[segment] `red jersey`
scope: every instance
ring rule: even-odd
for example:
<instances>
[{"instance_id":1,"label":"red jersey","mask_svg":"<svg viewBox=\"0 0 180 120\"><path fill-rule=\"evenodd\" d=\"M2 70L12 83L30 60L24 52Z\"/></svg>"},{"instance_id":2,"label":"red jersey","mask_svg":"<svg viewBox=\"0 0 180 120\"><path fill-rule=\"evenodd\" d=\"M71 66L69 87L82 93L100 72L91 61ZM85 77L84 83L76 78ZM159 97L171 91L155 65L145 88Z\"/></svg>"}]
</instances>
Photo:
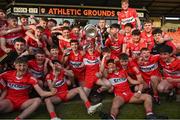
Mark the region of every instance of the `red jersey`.
<instances>
[{"instance_id":1,"label":"red jersey","mask_svg":"<svg viewBox=\"0 0 180 120\"><path fill-rule=\"evenodd\" d=\"M150 77L153 75L158 75L156 74L160 75L159 70L158 63L159 59L159 55L151 55L149 59L146 63L143 63L143 65L139 65L140 70L144 79L146 80L150 80Z\"/></svg>"},{"instance_id":2,"label":"red jersey","mask_svg":"<svg viewBox=\"0 0 180 120\"><path fill-rule=\"evenodd\" d=\"M28 61L29 72L33 75L32 76L38 79L40 79L44 77L44 65L40 66L37 64L36 60L32 60Z\"/></svg>"},{"instance_id":3,"label":"red jersey","mask_svg":"<svg viewBox=\"0 0 180 120\"><path fill-rule=\"evenodd\" d=\"M125 69L125 70L128 75L129 76L133 79L137 80L136 74L137 75L141 74L139 70L138 66L134 61L129 61L128 64L127 69ZM138 69L136 72L135 68L137 68Z\"/></svg>"},{"instance_id":4,"label":"red jersey","mask_svg":"<svg viewBox=\"0 0 180 120\"><path fill-rule=\"evenodd\" d=\"M85 66L82 66L83 62L83 57L81 53L79 51L77 56L76 56L73 51L71 51L69 57L68 55L68 60L71 70L78 72L83 72L85 68Z\"/></svg>"},{"instance_id":5,"label":"red jersey","mask_svg":"<svg viewBox=\"0 0 180 120\"><path fill-rule=\"evenodd\" d=\"M124 35L123 45L124 44L128 44L131 40L132 38L132 34L128 35Z\"/></svg>"},{"instance_id":6,"label":"red jersey","mask_svg":"<svg viewBox=\"0 0 180 120\"><path fill-rule=\"evenodd\" d=\"M6 98L13 99L15 99L21 101L24 99L28 99L29 97L29 93L31 89L29 88L37 84L37 80L34 78L28 73L27 73L21 78L17 78L16 75L16 71L12 70L13 71L8 71L3 73L0 75L0 79L2 79L6 82L7 86L7 93Z\"/></svg>"},{"instance_id":7,"label":"red jersey","mask_svg":"<svg viewBox=\"0 0 180 120\"><path fill-rule=\"evenodd\" d=\"M50 31L47 27L44 32L44 33L47 37L48 39L51 38L52 33L51 35L51 29Z\"/></svg>"},{"instance_id":8,"label":"red jersey","mask_svg":"<svg viewBox=\"0 0 180 120\"><path fill-rule=\"evenodd\" d=\"M77 35L72 32L70 32L70 37L72 40L76 40L80 41L80 35Z\"/></svg>"},{"instance_id":9,"label":"red jersey","mask_svg":"<svg viewBox=\"0 0 180 120\"><path fill-rule=\"evenodd\" d=\"M140 55L140 51L141 49L146 47L147 46L145 42L141 42L137 43L136 44L134 43L128 43L127 45L127 49L129 49L129 52L130 56L135 57L139 56Z\"/></svg>"},{"instance_id":10,"label":"red jersey","mask_svg":"<svg viewBox=\"0 0 180 120\"><path fill-rule=\"evenodd\" d=\"M57 90L57 93L61 93L69 91L68 90L68 86L64 78L65 76L65 71L63 70L61 70L58 76L58 80L55 81L55 86ZM53 72L51 72L46 76L46 80L49 80L54 81L55 76L54 76Z\"/></svg>"},{"instance_id":11,"label":"red jersey","mask_svg":"<svg viewBox=\"0 0 180 120\"><path fill-rule=\"evenodd\" d=\"M10 48L14 49L14 40L21 37L25 37L25 30L23 30L16 32L7 34L3 36L0 36L0 38L4 38L6 41L6 45L9 49Z\"/></svg>"},{"instance_id":12,"label":"red jersey","mask_svg":"<svg viewBox=\"0 0 180 120\"><path fill-rule=\"evenodd\" d=\"M127 78L127 75L125 71L124 70L120 70L116 73L109 73L107 78L113 86L114 88L114 93L116 94L125 92L130 91L131 91L129 85Z\"/></svg>"},{"instance_id":13,"label":"red jersey","mask_svg":"<svg viewBox=\"0 0 180 120\"><path fill-rule=\"evenodd\" d=\"M32 48L37 49L38 47L38 46L37 42L33 39L32 38L28 37L27 41L27 45L30 47L34 47ZM45 48L47 46L45 41L41 40L40 41L42 44L42 48Z\"/></svg>"},{"instance_id":14,"label":"red jersey","mask_svg":"<svg viewBox=\"0 0 180 120\"><path fill-rule=\"evenodd\" d=\"M116 55L112 54L110 54L110 58L107 60L106 58L104 62L104 63L106 70L108 68L107 63L108 60L110 59L116 60L119 59ZM118 65L119 65L119 63L115 64Z\"/></svg>"},{"instance_id":15,"label":"red jersey","mask_svg":"<svg viewBox=\"0 0 180 120\"><path fill-rule=\"evenodd\" d=\"M163 69L163 73L164 77L179 78L180 78L180 60L176 58L175 59L175 60L168 64L161 60L160 59L160 64Z\"/></svg>"},{"instance_id":16,"label":"red jersey","mask_svg":"<svg viewBox=\"0 0 180 120\"><path fill-rule=\"evenodd\" d=\"M141 38L144 39L145 43L146 43L149 50L151 51L151 50L154 46L155 42L154 44L154 39L152 34L148 35L147 34L144 30L142 33L141 31Z\"/></svg>"},{"instance_id":17,"label":"red jersey","mask_svg":"<svg viewBox=\"0 0 180 120\"><path fill-rule=\"evenodd\" d=\"M174 52L176 49L176 47L172 41L167 41L165 44L172 47Z\"/></svg>"},{"instance_id":18,"label":"red jersey","mask_svg":"<svg viewBox=\"0 0 180 120\"><path fill-rule=\"evenodd\" d=\"M122 29L124 29L125 24L127 23L131 23L135 29L136 25L136 19L138 16L136 10L132 8L128 8L128 10L127 11L121 10L123 11L119 12L118 17L118 22L122 23L121 24Z\"/></svg>"},{"instance_id":19,"label":"red jersey","mask_svg":"<svg viewBox=\"0 0 180 120\"><path fill-rule=\"evenodd\" d=\"M117 56L122 52L122 45L124 40L124 36L119 33L118 34L118 40L117 41L111 40L114 39L110 36L108 37L105 43L105 46L110 48L111 49L111 53Z\"/></svg>"},{"instance_id":20,"label":"red jersey","mask_svg":"<svg viewBox=\"0 0 180 120\"><path fill-rule=\"evenodd\" d=\"M70 49L71 45L70 47L70 40L69 42L62 39L60 39L59 42L59 48L64 49Z\"/></svg>"},{"instance_id":21,"label":"red jersey","mask_svg":"<svg viewBox=\"0 0 180 120\"><path fill-rule=\"evenodd\" d=\"M87 76L91 75L95 75L95 73L99 71L100 59L100 53L96 51L95 51L93 55L91 55L87 52L85 55L83 59L83 61L85 65L86 70L85 71L86 75L89 75Z\"/></svg>"},{"instance_id":22,"label":"red jersey","mask_svg":"<svg viewBox=\"0 0 180 120\"><path fill-rule=\"evenodd\" d=\"M58 57L49 56L51 57L48 59L52 60L55 60L62 61L63 55L59 54Z\"/></svg>"}]
</instances>

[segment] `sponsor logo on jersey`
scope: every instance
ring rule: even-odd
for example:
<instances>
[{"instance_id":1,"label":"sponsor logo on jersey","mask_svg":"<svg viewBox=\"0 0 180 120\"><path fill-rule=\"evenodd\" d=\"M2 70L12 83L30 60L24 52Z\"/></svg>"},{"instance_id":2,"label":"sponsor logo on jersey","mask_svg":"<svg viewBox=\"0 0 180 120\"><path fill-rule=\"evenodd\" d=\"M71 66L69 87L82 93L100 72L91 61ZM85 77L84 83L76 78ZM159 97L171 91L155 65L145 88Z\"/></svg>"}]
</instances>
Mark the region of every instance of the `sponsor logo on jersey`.
<instances>
[{"instance_id":1,"label":"sponsor logo on jersey","mask_svg":"<svg viewBox=\"0 0 180 120\"><path fill-rule=\"evenodd\" d=\"M99 64L100 61L99 56L98 58L94 60L90 60L86 58L83 59L85 65L92 65Z\"/></svg>"},{"instance_id":2,"label":"sponsor logo on jersey","mask_svg":"<svg viewBox=\"0 0 180 120\"><path fill-rule=\"evenodd\" d=\"M130 23L135 22L135 18L134 17L130 17L128 18L122 19L121 24L124 25L127 23Z\"/></svg>"},{"instance_id":3,"label":"sponsor logo on jersey","mask_svg":"<svg viewBox=\"0 0 180 120\"><path fill-rule=\"evenodd\" d=\"M152 64L147 66L140 66L140 70L143 72L149 72L157 69L158 67L158 63L154 63L156 64Z\"/></svg>"},{"instance_id":4,"label":"sponsor logo on jersey","mask_svg":"<svg viewBox=\"0 0 180 120\"><path fill-rule=\"evenodd\" d=\"M74 68L80 68L80 67L82 63L83 62L80 62L70 61L70 65Z\"/></svg>"},{"instance_id":5,"label":"sponsor logo on jersey","mask_svg":"<svg viewBox=\"0 0 180 120\"><path fill-rule=\"evenodd\" d=\"M132 51L132 53L135 57L136 56L140 55L140 51Z\"/></svg>"},{"instance_id":6,"label":"sponsor logo on jersey","mask_svg":"<svg viewBox=\"0 0 180 120\"><path fill-rule=\"evenodd\" d=\"M7 83L7 86L12 89L19 90L24 90L32 86L30 85L22 85L14 83Z\"/></svg>"},{"instance_id":7,"label":"sponsor logo on jersey","mask_svg":"<svg viewBox=\"0 0 180 120\"><path fill-rule=\"evenodd\" d=\"M59 80L55 83L55 87L59 87L64 85L65 84L65 80Z\"/></svg>"},{"instance_id":8,"label":"sponsor logo on jersey","mask_svg":"<svg viewBox=\"0 0 180 120\"><path fill-rule=\"evenodd\" d=\"M120 84L126 82L127 82L127 78L110 78L109 80L112 85L115 85Z\"/></svg>"},{"instance_id":9,"label":"sponsor logo on jersey","mask_svg":"<svg viewBox=\"0 0 180 120\"><path fill-rule=\"evenodd\" d=\"M119 46L111 46L110 48L117 51L120 50L121 47Z\"/></svg>"},{"instance_id":10,"label":"sponsor logo on jersey","mask_svg":"<svg viewBox=\"0 0 180 120\"><path fill-rule=\"evenodd\" d=\"M180 77L180 71L173 71L163 68L164 73L170 76L174 77L177 76L175 77Z\"/></svg>"},{"instance_id":11,"label":"sponsor logo on jersey","mask_svg":"<svg viewBox=\"0 0 180 120\"><path fill-rule=\"evenodd\" d=\"M41 71L37 71L33 69L29 69L29 72L34 76L32 77L39 78L40 78L44 76L44 73Z\"/></svg>"}]
</instances>

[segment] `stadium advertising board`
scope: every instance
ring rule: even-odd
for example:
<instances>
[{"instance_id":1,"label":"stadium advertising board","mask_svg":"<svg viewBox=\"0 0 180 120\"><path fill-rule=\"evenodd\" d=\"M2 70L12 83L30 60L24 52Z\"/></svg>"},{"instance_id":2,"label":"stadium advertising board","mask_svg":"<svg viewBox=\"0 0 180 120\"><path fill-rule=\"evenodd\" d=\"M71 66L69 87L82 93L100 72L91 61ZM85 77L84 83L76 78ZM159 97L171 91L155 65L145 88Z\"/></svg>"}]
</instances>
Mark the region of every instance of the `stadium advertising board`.
<instances>
[{"instance_id":1,"label":"stadium advertising board","mask_svg":"<svg viewBox=\"0 0 180 120\"><path fill-rule=\"evenodd\" d=\"M114 7L108 8L103 7L89 6L68 6L70 5L62 6L46 6L44 5L40 6L32 5L34 6L26 5L13 5L15 6L11 6L11 10L13 11L9 12L9 13L17 15L24 14L28 14L26 15L33 14L39 16L60 17L79 17L94 18L98 18L103 17L111 19L117 19L117 15L120 10L120 8L112 8ZM145 17L146 11L147 10L142 9L138 9L138 16L141 18Z\"/></svg>"}]
</instances>

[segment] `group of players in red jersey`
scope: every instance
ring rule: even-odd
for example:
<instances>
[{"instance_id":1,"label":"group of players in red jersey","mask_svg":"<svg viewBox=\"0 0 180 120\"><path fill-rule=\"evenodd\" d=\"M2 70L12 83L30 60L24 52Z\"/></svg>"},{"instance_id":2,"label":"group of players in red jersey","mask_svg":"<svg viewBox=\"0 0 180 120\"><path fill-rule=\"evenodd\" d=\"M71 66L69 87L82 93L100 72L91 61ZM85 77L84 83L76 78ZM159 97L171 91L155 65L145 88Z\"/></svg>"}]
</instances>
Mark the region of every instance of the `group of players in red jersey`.
<instances>
[{"instance_id":1,"label":"group of players in red jersey","mask_svg":"<svg viewBox=\"0 0 180 120\"><path fill-rule=\"evenodd\" d=\"M178 94L180 86L180 61L178 58L178 53L176 47L172 42L170 37L164 33L161 29L157 28L152 30L152 20L146 20L143 25L144 29L141 31L142 28L135 9L129 8L128 0L122 0L122 10L118 15L118 23L111 24L109 28L105 27L106 23L105 19L100 19L97 28L97 37L93 38L89 38L81 28L77 25L70 26L70 21L64 21L63 25L57 27L57 22L53 19L42 18L35 24L29 25L26 16L21 16L21 25L18 25L16 17L11 16L6 20L4 19L5 15L3 11L0 11L1 26L0 37L0 58L1 56L0 65L1 70L0 79L0 112L5 113L20 109L23 110L15 119L23 119L27 117L37 109L43 100L45 103L50 116L53 120L59 119L55 112L54 104L61 102L65 102L71 99L78 94L84 103L89 114L96 112L96 110L102 106L102 103L98 103L94 105L88 100L88 96L96 84L100 87L96 90L100 93L106 90L115 94L109 116L109 119L116 119L120 106L126 103L144 103L147 119L155 119L158 117L153 113L152 106L153 102L160 104L160 99L158 93L166 93L170 96L176 91ZM28 93L34 90L41 96L39 97L30 98ZM72 89L68 90L68 85L72 85ZM153 94L148 94L150 90ZM134 86L133 90L129 89Z\"/></svg>"}]
</instances>

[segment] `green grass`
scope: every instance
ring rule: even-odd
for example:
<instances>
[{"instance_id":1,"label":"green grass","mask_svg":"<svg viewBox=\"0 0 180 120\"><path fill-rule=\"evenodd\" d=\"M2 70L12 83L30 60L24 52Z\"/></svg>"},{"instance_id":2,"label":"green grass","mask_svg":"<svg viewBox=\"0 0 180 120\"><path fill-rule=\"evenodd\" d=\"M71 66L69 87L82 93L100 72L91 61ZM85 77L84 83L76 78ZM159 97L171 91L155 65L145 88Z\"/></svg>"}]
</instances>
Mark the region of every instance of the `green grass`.
<instances>
[{"instance_id":1,"label":"green grass","mask_svg":"<svg viewBox=\"0 0 180 120\"><path fill-rule=\"evenodd\" d=\"M66 103L61 103L56 105L56 111L57 115L61 115L63 119L99 119L98 114L94 114L93 116L88 115L85 107L83 103L79 100L76 99ZM180 119L180 102L176 102L176 101L169 102L167 101L163 98L161 101L161 105L154 105L154 112L161 115L165 115L169 117L169 119ZM121 107L120 112L118 118L123 119L141 119L145 118L145 116L143 104L126 104ZM34 119L49 119L49 115L44 104L37 109L37 111L32 114L29 118ZM103 111L107 112L109 111L111 106L111 102L113 97L109 95L107 95L107 96L103 101ZM0 119L14 119L19 113L19 111L18 111L10 113L1 115L0 114Z\"/></svg>"}]
</instances>

